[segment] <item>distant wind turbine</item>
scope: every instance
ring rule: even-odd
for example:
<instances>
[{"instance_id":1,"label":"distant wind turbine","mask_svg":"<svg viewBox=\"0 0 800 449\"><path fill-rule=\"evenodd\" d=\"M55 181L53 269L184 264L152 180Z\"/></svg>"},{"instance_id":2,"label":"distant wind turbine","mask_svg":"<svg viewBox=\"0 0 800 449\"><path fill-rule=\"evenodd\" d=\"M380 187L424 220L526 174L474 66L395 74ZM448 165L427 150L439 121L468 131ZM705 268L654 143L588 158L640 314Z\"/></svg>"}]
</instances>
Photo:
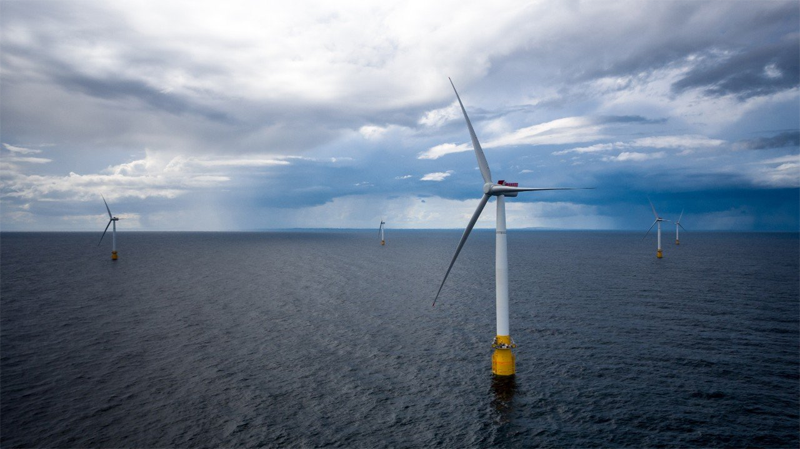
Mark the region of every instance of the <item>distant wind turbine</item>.
<instances>
[{"instance_id":1,"label":"distant wind turbine","mask_svg":"<svg viewBox=\"0 0 800 449\"><path fill-rule=\"evenodd\" d=\"M662 258L661 233L661 221L669 221L659 217L654 207L652 201L647 197L653 211L655 218L656 218L654 222L648 230L643 239L646 238L653 226L657 224L657 240L658 244L657 251L657 258Z\"/></svg>"},{"instance_id":2,"label":"distant wind turbine","mask_svg":"<svg viewBox=\"0 0 800 449\"><path fill-rule=\"evenodd\" d=\"M676 245L680 245L679 238L679 228L683 228L685 230L681 224L680 225L680 221L684 212L683 208L682 211L680 215L678 220L675 222L676 228Z\"/></svg>"},{"instance_id":3,"label":"distant wind turbine","mask_svg":"<svg viewBox=\"0 0 800 449\"><path fill-rule=\"evenodd\" d=\"M497 204L496 223L496 325L497 333L492 346L495 350L492 357L492 370L495 375L506 376L515 375L515 356L511 349L517 347L510 336L509 325L509 300L505 197L516 197L519 192L554 190L574 190L574 188L530 188L518 187L518 183L510 183L500 180L496 184L492 182L490 170L486 159L468 116L454 85L450 80L462 110L471 138L473 147L484 182L483 189L483 195L463 234L434 300L434 305L455 262L471 231L490 197L495 195Z\"/></svg>"},{"instance_id":4,"label":"distant wind turbine","mask_svg":"<svg viewBox=\"0 0 800 449\"><path fill-rule=\"evenodd\" d=\"M108 205L106 201L102 195L101 196L105 204L110 219L104 231L98 244L98 247L103 239L103 238L107 231L109 226L113 223L112 232L112 260L117 260L118 258L116 247L116 222L119 218L112 216Z\"/></svg>"},{"instance_id":5,"label":"distant wind turbine","mask_svg":"<svg viewBox=\"0 0 800 449\"><path fill-rule=\"evenodd\" d=\"M379 232L381 239L381 244L382 246L385 245L384 228L385 222L381 219L380 225L379 228Z\"/></svg>"}]
</instances>

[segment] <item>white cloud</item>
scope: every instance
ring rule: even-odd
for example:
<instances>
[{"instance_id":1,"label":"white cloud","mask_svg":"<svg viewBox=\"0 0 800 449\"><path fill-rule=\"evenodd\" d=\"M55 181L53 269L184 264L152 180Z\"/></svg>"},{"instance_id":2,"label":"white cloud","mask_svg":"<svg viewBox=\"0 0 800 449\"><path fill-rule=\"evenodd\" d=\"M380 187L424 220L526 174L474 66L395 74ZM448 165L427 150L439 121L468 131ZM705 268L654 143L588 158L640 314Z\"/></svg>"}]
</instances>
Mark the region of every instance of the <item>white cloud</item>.
<instances>
[{"instance_id":1,"label":"white cloud","mask_svg":"<svg viewBox=\"0 0 800 449\"><path fill-rule=\"evenodd\" d=\"M3 157L1 161L6 162L31 163L38 164L42 164L52 162L51 159L36 157L16 157L12 156L10 157Z\"/></svg>"},{"instance_id":2,"label":"white cloud","mask_svg":"<svg viewBox=\"0 0 800 449\"><path fill-rule=\"evenodd\" d=\"M265 158L225 158L215 159L203 158L171 157L147 150L144 158L106 168L101 174L80 174L72 172L65 176L25 174L16 169L4 171L0 177L0 191L7 197L29 200L94 201L99 193L103 192L109 200L121 198L135 198L144 199L150 197L175 198L184 194L190 190L217 186L232 179L224 172L208 171L236 167L283 165L290 163L284 160Z\"/></svg>"},{"instance_id":3,"label":"white cloud","mask_svg":"<svg viewBox=\"0 0 800 449\"><path fill-rule=\"evenodd\" d=\"M673 149L683 149L677 155L684 156L688 155L698 148L711 148L720 147L728 142L697 135L669 135L667 136L654 136L636 139L630 142L621 142L597 144L589 146L557 151L551 154L556 155L563 155L571 153L585 154L590 153L605 152L613 150L644 148ZM665 153L661 152L655 153L623 152L615 157L603 157L607 161L613 160L622 161L628 160L639 161L663 157Z\"/></svg>"},{"instance_id":4,"label":"white cloud","mask_svg":"<svg viewBox=\"0 0 800 449\"><path fill-rule=\"evenodd\" d=\"M623 152L616 156L607 156L602 159L605 161L612 161L623 162L625 161L640 162L648 160L655 159L663 158L666 154L663 152L646 153L634 152Z\"/></svg>"},{"instance_id":5,"label":"white cloud","mask_svg":"<svg viewBox=\"0 0 800 449\"><path fill-rule=\"evenodd\" d=\"M421 179L423 181L432 181L439 182L450 176L453 172L451 169L446 172L437 172L425 174Z\"/></svg>"},{"instance_id":6,"label":"white cloud","mask_svg":"<svg viewBox=\"0 0 800 449\"><path fill-rule=\"evenodd\" d=\"M388 128L374 125L365 125L360 128L359 132L365 139L370 140L375 140L379 139L386 133Z\"/></svg>"},{"instance_id":7,"label":"white cloud","mask_svg":"<svg viewBox=\"0 0 800 449\"><path fill-rule=\"evenodd\" d=\"M586 147L581 147L558 151L551 153L554 155L562 155L570 153L590 153L607 151L611 150L616 147L622 144L620 143L613 144L611 143L607 143L605 144L597 144Z\"/></svg>"},{"instance_id":8,"label":"white cloud","mask_svg":"<svg viewBox=\"0 0 800 449\"><path fill-rule=\"evenodd\" d=\"M412 178L414 176L409 174L409 175L396 176L394 179L399 180Z\"/></svg>"},{"instance_id":9,"label":"white cloud","mask_svg":"<svg viewBox=\"0 0 800 449\"><path fill-rule=\"evenodd\" d=\"M781 157L773 158L758 162L758 165L769 165L772 167L765 167L756 169L751 175L754 183L763 186L783 188L795 188L800 187L800 155L787 155Z\"/></svg>"},{"instance_id":10,"label":"white cloud","mask_svg":"<svg viewBox=\"0 0 800 449\"><path fill-rule=\"evenodd\" d=\"M670 136L658 136L642 138L637 139L631 142L630 146L640 147L690 149L700 147L719 147L727 142L719 139L712 139L704 136L696 135L672 135Z\"/></svg>"},{"instance_id":11,"label":"white cloud","mask_svg":"<svg viewBox=\"0 0 800 449\"><path fill-rule=\"evenodd\" d=\"M289 165L290 161L275 158L254 156L249 158L245 157L229 158L195 158L189 159L189 163L195 163L198 165L206 167L257 167L281 165Z\"/></svg>"},{"instance_id":12,"label":"white cloud","mask_svg":"<svg viewBox=\"0 0 800 449\"><path fill-rule=\"evenodd\" d=\"M25 148L23 147L15 146L5 143L4 142L4 147L8 150L15 153L24 154L32 154L41 153L41 150Z\"/></svg>"},{"instance_id":13,"label":"white cloud","mask_svg":"<svg viewBox=\"0 0 800 449\"><path fill-rule=\"evenodd\" d=\"M460 152L471 151L472 149L471 143L469 144L462 144L458 145L451 143L445 143L443 144L437 145L425 151L418 154L418 159L437 159L445 155Z\"/></svg>"},{"instance_id":14,"label":"white cloud","mask_svg":"<svg viewBox=\"0 0 800 449\"><path fill-rule=\"evenodd\" d=\"M597 140L607 137L601 134L602 127L586 117L567 117L520 129L485 142L484 148L491 148L516 145L564 144Z\"/></svg>"},{"instance_id":15,"label":"white cloud","mask_svg":"<svg viewBox=\"0 0 800 449\"><path fill-rule=\"evenodd\" d=\"M419 119L418 124L428 127L440 127L446 123L457 118L461 115L460 107L456 100L447 107L428 111Z\"/></svg>"},{"instance_id":16,"label":"white cloud","mask_svg":"<svg viewBox=\"0 0 800 449\"><path fill-rule=\"evenodd\" d=\"M41 150L33 150L28 148L19 147L5 143L3 145L12 154L0 154L0 170L6 170L17 171L17 166L13 163L34 164L47 164L53 160L41 157L23 156L17 156L20 154L32 154L41 153Z\"/></svg>"},{"instance_id":17,"label":"white cloud","mask_svg":"<svg viewBox=\"0 0 800 449\"><path fill-rule=\"evenodd\" d=\"M605 137L601 132L602 126L595 124L592 119L585 117L567 117L528 127L522 128L487 141L481 144L482 148L487 149L509 146L528 145L567 144L567 143L584 142L601 139ZM446 143L435 146L424 152L419 153L418 159L437 159L445 155L459 152L472 151L471 143L458 144ZM501 128L506 125L501 121L497 121L496 127Z\"/></svg>"}]
</instances>

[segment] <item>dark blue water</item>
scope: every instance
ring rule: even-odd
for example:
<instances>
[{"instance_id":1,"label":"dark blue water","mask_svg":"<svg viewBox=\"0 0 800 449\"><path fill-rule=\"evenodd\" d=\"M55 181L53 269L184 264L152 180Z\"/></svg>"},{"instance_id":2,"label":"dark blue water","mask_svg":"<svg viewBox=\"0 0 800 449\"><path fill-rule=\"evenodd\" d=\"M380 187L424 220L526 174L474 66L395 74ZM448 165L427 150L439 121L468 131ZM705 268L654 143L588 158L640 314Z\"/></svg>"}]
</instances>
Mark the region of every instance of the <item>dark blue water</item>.
<instances>
[{"instance_id":1,"label":"dark blue water","mask_svg":"<svg viewBox=\"0 0 800 449\"><path fill-rule=\"evenodd\" d=\"M461 232L390 231L382 248L375 231L326 233L119 233L119 261L110 261L110 245L95 246L100 234L0 234L0 442L3 447L236 447L240 446L451 447L653 447L797 447L800 400L799 235L793 234L684 233L679 247L665 237L664 259L655 259L655 237L642 242L640 233L509 231L512 336L518 345L516 378L500 383L490 373L491 342L494 336L494 233L474 232L455 266L435 309L430 305Z\"/></svg>"}]
</instances>

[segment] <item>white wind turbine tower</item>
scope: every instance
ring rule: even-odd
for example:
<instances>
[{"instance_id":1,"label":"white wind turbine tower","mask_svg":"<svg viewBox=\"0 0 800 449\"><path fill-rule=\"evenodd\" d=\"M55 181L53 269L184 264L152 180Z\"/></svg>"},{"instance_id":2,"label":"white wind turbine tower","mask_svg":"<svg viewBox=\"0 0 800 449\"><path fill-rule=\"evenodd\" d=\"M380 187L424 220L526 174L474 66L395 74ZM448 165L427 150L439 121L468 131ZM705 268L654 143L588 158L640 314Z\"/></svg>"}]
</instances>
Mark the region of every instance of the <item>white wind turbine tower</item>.
<instances>
[{"instance_id":1,"label":"white wind turbine tower","mask_svg":"<svg viewBox=\"0 0 800 449\"><path fill-rule=\"evenodd\" d=\"M462 110L471 138L474 150L484 182L483 189L483 195L463 234L433 303L434 305L455 262L471 231L490 197L495 196L497 205L496 222L496 326L497 332L496 337L492 345L495 349L492 359L492 370L495 375L506 376L515 374L515 357L511 349L516 347L510 336L509 323L509 297L505 197L516 197L519 192L553 190L574 190L574 188L530 188L518 187L518 183L507 183L501 180L496 183L492 182L489 166L465 109L451 80L450 80Z\"/></svg>"},{"instance_id":2,"label":"white wind turbine tower","mask_svg":"<svg viewBox=\"0 0 800 449\"><path fill-rule=\"evenodd\" d=\"M385 245L384 228L385 223L382 218L380 224L379 228L379 232L381 239L381 244L382 246Z\"/></svg>"},{"instance_id":3,"label":"white wind turbine tower","mask_svg":"<svg viewBox=\"0 0 800 449\"><path fill-rule=\"evenodd\" d=\"M654 207L652 201L647 197L653 211L655 218L656 218L653 224L652 224L643 238L646 238L653 226L657 224L657 240L658 244L657 251L657 258L662 258L661 232L661 221L669 221L659 217Z\"/></svg>"},{"instance_id":4,"label":"white wind turbine tower","mask_svg":"<svg viewBox=\"0 0 800 449\"><path fill-rule=\"evenodd\" d=\"M676 228L676 245L680 245L679 238L679 228L683 228L685 230L681 224L680 225L680 221L684 212L683 208L682 210L678 220L675 222Z\"/></svg>"},{"instance_id":5,"label":"white wind turbine tower","mask_svg":"<svg viewBox=\"0 0 800 449\"><path fill-rule=\"evenodd\" d=\"M104 236L107 231L109 226L113 223L112 232L112 260L117 260L116 239L116 222L119 218L112 216L108 205L106 201L102 195L101 196L105 204L108 214L110 218L109 222L106 227L98 245L99 246Z\"/></svg>"}]
</instances>

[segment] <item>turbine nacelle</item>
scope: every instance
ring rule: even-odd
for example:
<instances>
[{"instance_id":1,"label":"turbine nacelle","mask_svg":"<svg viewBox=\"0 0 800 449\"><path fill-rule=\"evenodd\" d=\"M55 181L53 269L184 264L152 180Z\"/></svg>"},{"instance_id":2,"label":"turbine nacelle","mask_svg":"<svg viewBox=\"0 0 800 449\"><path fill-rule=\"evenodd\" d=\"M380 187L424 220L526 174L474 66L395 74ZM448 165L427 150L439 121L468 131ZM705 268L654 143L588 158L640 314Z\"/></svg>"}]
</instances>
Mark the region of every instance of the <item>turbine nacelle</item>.
<instances>
[{"instance_id":1,"label":"turbine nacelle","mask_svg":"<svg viewBox=\"0 0 800 449\"><path fill-rule=\"evenodd\" d=\"M511 197L516 197L519 191L518 188L518 183L513 183L507 182L503 180L499 180L496 184L494 183L488 182L484 184L483 189L484 193L491 196L503 195Z\"/></svg>"}]
</instances>

